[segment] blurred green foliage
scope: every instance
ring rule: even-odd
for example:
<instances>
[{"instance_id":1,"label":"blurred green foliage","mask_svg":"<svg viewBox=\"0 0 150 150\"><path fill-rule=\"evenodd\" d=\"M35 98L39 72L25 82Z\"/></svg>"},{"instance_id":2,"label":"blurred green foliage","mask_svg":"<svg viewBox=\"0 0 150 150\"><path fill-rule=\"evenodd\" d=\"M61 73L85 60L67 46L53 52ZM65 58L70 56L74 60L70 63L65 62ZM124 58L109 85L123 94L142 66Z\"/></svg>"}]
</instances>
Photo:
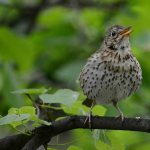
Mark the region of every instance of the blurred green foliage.
<instances>
[{"instance_id":1,"label":"blurred green foliage","mask_svg":"<svg viewBox=\"0 0 150 150\"><path fill-rule=\"evenodd\" d=\"M143 84L137 92L126 101L119 102L121 107L126 116L130 117L137 116L148 118L150 114L150 63L149 59L150 55L150 20L149 18L150 2L149 0L95 0L93 1L98 5L86 7L81 7L74 3L75 7L56 6L50 7L40 10L34 21L36 22L32 22L32 13L27 16L25 16L27 10L22 8L22 6L33 6L42 2L38 0L31 1L27 0L8 0L8 5L0 1L0 114L3 115L7 114L9 108L14 107L22 107L26 105L31 105L30 100L24 96L10 93L13 91L24 88L37 88L45 86L47 88L51 87L55 91L60 88L70 88L79 91L79 87L76 81L80 71L89 56L99 48L104 37L106 29L113 24L118 24L126 26L130 25L133 26L134 31L131 36L132 51L139 61L141 65L143 73ZM143 133L119 131L108 131L104 133L110 140L109 144L103 140L95 140L92 136L90 131L76 130L72 132L72 137L75 139L80 139L72 143L61 147L61 149L76 150L86 150L84 149L95 150L107 149L116 150L145 150L150 149L150 136ZM115 116L116 114L115 110L110 106L106 106L107 111L103 107L95 110L95 115L99 109L100 115L104 115L106 111L106 115ZM76 108L81 106L80 100L76 102L72 109L64 108L67 112L75 114L80 113ZM32 23L32 29L29 30L31 21ZM0 130L3 136L6 134L0 129ZM120 1L121 5L117 5ZM17 7L10 7L11 5Z\"/></svg>"}]
</instances>

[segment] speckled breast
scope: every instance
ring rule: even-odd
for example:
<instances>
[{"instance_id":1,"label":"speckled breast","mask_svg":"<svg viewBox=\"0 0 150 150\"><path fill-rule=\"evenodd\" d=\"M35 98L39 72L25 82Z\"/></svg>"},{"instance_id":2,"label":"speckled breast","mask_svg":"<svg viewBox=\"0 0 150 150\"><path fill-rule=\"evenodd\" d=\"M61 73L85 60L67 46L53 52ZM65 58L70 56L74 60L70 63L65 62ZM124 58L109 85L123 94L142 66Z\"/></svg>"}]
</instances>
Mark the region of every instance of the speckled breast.
<instances>
[{"instance_id":1,"label":"speckled breast","mask_svg":"<svg viewBox=\"0 0 150 150\"><path fill-rule=\"evenodd\" d=\"M118 101L123 99L127 97L137 90L141 82L142 76L142 74L140 66L138 62L134 56L132 54L129 59L118 63L117 61L107 60L103 60L100 54L98 53L97 53L91 57L83 69L80 75L79 82L80 80L80 85L83 90L84 94L87 95L88 98L93 99L98 103L103 104L107 104L112 102L112 100Z\"/></svg>"}]
</instances>

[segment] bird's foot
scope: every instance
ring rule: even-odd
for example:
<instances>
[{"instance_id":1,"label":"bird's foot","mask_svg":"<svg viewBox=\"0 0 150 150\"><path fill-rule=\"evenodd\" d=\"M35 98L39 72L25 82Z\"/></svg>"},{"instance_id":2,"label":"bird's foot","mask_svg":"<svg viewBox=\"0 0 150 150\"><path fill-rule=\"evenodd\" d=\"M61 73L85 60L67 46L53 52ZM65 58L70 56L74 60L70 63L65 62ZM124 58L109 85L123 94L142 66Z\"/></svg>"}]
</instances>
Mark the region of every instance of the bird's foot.
<instances>
[{"instance_id":1,"label":"bird's foot","mask_svg":"<svg viewBox=\"0 0 150 150\"><path fill-rule=\"evenodd\" d=\"M89 127L91 130L92 132L92 113L90 112L86 118L84 122L84 126L87 122L88 120Z\"/></svg>"},{"instance_id":2,"label":"bird's foot","mask_svg":"<svg viewBox=\"0 0 150 150\"><path fill-rule=\"evenodd\" d=\"M125 118L123 113L119 107L117 102L119 102L114 100L111 102L113 102L113 106L116 108L120 115L115 118L117 119L121 119L122 123L123 122Z\"/></svg>"},{"instance_id":3,"label":"bird's foot","mask_svg":"<svg viewBox=\"0 0 150 150\"><path fill-rule=\"evenodd\" d=\"M90 111L88 116L86 118L84 122L84 125L88 120L89 126L89 127L91 130L92 132L92 109L95 104L95 101L93 101L91 105Z\"/></svg>"},{"instance_id":4,"label":"bird's foot","mask_svg":"<svg viewBox=\"0 0 150 150\"><path fill-rule=\"evenodd\" d=\"M121 115L115 117L115 119L119 120L118 119L120 120L120 118L123 123L125 119L125 116L123 114L119 114Z\"/></svg>"}]
</instances>

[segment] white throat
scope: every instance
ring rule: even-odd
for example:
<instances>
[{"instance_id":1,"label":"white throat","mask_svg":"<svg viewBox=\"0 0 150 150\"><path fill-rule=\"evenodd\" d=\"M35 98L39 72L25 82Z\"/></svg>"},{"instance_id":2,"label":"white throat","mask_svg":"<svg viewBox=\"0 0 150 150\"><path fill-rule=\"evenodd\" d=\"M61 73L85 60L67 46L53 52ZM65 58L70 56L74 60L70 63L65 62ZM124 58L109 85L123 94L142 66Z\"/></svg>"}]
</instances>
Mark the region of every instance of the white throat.
<instances>
[{"instance_id":1,"label":"white throat","mask_svg":"<svg viewBox=\"0 0 150 150\"><path fill-rule=\"evenodd\" d=\"M128 53L130 50L130 45L129 38L127 37L125 37L121 42L119 45L118 50L119 53L122 54Z\"/></svg>"}]
</instances>

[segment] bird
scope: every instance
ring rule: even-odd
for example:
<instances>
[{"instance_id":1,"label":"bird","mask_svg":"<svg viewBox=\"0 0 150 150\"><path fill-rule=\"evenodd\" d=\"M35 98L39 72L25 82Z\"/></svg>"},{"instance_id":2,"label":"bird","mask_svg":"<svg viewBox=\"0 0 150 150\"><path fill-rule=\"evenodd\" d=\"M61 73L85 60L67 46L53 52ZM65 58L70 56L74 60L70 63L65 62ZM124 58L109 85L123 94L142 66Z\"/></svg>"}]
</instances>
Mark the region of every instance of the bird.
<instances>
[{"instance_id":1,"label":"bird","mask_svg":"<svg viewBox=\"0 0 150 150\"><path fill-rule=\"evenodd\" d=\"M102 105L107 105L111 104L116 108L119 113L119 117L123 122L124 118L124 115L118 105L118 102L124 99L125 99L131 95L138 89L141 84L142 78L142 72L141 67L138 61L131 51L130 41L129 40L130 34L132 31L132 26L126 27L119 25L114 25L109 28L108 29L105 36L100 48L93 54L91 56L87 61L87 62L81 71L79 75L79 84L84 94L89 100L93 100L91 108L91 112L93 107L93 106L97 104Z\"/></svg>"}]
</instances>

